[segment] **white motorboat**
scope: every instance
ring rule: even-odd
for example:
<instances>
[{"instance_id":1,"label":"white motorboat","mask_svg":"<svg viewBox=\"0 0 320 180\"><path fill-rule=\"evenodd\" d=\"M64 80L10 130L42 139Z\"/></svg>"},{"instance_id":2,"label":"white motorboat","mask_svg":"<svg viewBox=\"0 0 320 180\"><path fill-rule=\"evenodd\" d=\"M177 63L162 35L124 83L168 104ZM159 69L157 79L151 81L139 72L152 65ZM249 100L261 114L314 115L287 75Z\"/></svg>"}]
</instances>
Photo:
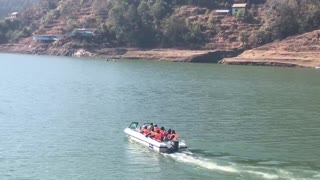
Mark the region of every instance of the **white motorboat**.
<instances>
[{"instance_id":1,"label":"white motorboat","mask_svg":"<svg viewBox=\"0 0 320 180\"><path fill-rule=\"evenodd\" d=\"M184 141L174 141L160 142L153 139L149 137L147 137L139 132L140 130L138 126L139 123L137 122L132 122L129 127L125 128L124 132L125 132L128 137L128 138L145 146L146 146L155 151L163 153L172 153L182 151L187 149L187 146Z\"/></svg>"}]
</instances>

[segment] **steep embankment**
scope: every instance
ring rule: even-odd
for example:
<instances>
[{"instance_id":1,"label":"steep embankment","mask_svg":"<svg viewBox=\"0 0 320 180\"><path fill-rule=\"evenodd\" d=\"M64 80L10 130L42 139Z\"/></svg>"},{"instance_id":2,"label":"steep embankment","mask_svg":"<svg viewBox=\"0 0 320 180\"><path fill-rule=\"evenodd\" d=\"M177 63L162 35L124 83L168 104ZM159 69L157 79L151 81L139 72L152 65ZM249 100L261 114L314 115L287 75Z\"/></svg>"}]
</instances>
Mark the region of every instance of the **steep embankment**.
<instances>
[{"instance_id":1,"label":"steep embankment","mask_svg":"<svg viewBox=\"0 0 320 180\"><path fill-rule=\"evenodd\" d=\"M313 67L320 66L320 29L315 31L296 36L293 36L281 41L275 42L250 50L246 51L240 55L234 58L225 58L220 62L226 64L249 65L257 65L274 66L297 67Z\"/></svg>"}]
</instances>

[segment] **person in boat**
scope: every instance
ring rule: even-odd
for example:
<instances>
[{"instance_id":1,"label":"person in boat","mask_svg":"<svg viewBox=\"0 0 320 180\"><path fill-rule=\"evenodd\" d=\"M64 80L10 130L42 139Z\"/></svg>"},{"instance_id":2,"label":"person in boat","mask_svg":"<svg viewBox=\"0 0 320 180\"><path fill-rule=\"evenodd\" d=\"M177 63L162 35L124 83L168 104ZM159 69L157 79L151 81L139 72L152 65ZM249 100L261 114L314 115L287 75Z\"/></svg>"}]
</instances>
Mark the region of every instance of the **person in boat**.
<instances>
[{"instance_id":1,"label":"person in boat","mask_svg":"<svg viewBox=\"0 0 320 180\"><path fill-rule=\"evenodd\" d=\"M154 127L151 131L152 132L150 132L145 136L151 138L157 141L160 141L161 143L161 139L160 130L156 131L155 131Z\"/></svg>"},{"instance_id":2,"label":"person in boat","mask_svg":"<svg viewBox=\"0 0 320 180\"><path fill-rule=\"evenodd\" d=\"M158 124L155 124L154 127L155 132L156 132L161 129L156 125Z\"/></svg>"},{"instance_id":3,"label":"person in boat","mask_svg":"<svg viewBox=\"0 0 320 180\"><path fill-rule=\"evenodd\" d=\"M165 132L166 132L164 127L162 126L160 129L161 142L162 141L165 139Z\"/></svg>"},{"instance_id":4,"label":"person in boat","mask_svg":"<svg viewBox=\"0 0 320 180\"><path fill-rule=\"evenodd\" d=\"M149 131L151 131L152 127L153 129L154 127L153 123L149 123L151 124L148 126Z\"/></svg>"},{"instance_id":5,"label":"person in boat","mask_svg":"<svg viewBox=\"0 0 320 180\"><path fill-rule=\"evenodd\" d=\"M157 130L154 137L155 140L161 142L162 141L161 138L160 130Z\"/></svg>"},{"instance_id":6,"label":"person in boat","mask_svg":"<svg viewBox=\"0 0 320 180\"><path fill-rule=\"evenodd\" d=\"M141 127L140 125L140 132L144 130L145 126L146 125L142 125Z\"/></svg>"},{"instance_id":7,"label":"person in boat","mask_svg":"<svg viewBox=\"0 0 320 180\"><path fill-rule=\"evenodd\" d=\"M150 132L149 130L149 133L145 136L147 137L154 138L155 137L155 133L157 132L155 132L153 127L152 127Z\"/></svg>"},{"instance_id":8,"label":"person in boat","mask_svg":"<svg viewBox=\"0 0 320 180\"><path fill-rule=\"evenodd\" d=\"M171 129L170 129L164 133L164 141L166 141L170 140L171 134Z\"/></svg>"},{"instance_id":9,"label":"person in boat","mask_svg":"<svg viewBox=\"0 0 320 180\"><path fill-rule=\"evenodd\" d=\"M176 140L180 137L179 136L175 131L176 130L172 130L172 132L169 138L170 141L178 141Z\"/></svg>"},{"instance_id":10,"label":"person in boat","mask_svg":"<svg viewBox=\"0 0 320 180\"><path fill-rule=\"evenodd\" d=\"M149 134L149 130L148 130L147 126L144 126L144 128L140 130L140 134L141 133L145 135Z\"/></svg>"}]
</instances>

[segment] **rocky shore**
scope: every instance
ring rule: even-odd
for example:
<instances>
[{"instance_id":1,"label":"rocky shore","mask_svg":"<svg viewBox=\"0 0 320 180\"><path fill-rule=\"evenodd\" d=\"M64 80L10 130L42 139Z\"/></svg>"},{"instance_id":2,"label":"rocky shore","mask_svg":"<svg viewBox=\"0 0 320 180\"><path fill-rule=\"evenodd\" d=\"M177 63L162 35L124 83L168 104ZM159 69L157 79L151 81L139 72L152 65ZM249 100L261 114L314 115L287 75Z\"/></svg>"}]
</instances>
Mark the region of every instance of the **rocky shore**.
<instances>
[{"instance_id":1,"label":"rocky shore","mask_svg":"<svg viewBox=\"0 0 320 180\"><path fill-rule=\"evenodd\" d=\"M290 37L282 41L275 42L253 49L245 51L234 49L236 50L198 50L176 49L152 49L130 48L118 48L102 47L95 45L80 47L76 44L66 43L61 44L57 43L50 44L42 43L36 43L31 40L22 41L16 44L8 44L0 45L0 52L9 53L31 54L44 55L83 57L90 57L112 59L139 59L165 61L180 62L211 63L217 63L235 65L277 66L286 67L320 67L320 30L316 30L302 35Z\"/></svg>"},{"instance_id":2,"label":"rocky shore","mask_svg":"<svg viewBox=\"0 0 320 180\"><path fill-rule=\"evenodd\" d=\"M62 45L56 44L57 45L47 44L43 43L39 44L29 41L29 42L13 44L5 44L0 46L0 52L7 53L31 54L40 55L68 56L75 57L91 57L95 58L118 59L134 59L155 60L160 61L183 62L210 63L217 63L224 58L228 57L232 57L236 56L242 52L238 50L199 50L177 49L152 49L130 48L104 48L92 46L90 47L83 47L75 48L70 44L66 44Z\"/></svg>"}]
</instances>

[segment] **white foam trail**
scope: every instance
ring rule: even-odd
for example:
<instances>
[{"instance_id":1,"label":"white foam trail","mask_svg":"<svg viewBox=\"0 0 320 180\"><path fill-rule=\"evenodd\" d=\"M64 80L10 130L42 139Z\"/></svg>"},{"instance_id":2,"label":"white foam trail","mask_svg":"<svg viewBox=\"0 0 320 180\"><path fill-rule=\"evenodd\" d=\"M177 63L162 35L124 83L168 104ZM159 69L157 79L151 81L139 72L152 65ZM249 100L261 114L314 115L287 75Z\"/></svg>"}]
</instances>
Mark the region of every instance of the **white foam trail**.
<instances>
[{"instance_id":1,"label":"white foam trail","mask_svg":"<svg viewBox=\"0 0 320 180\"><path fill-rule=\"evenodd\" d=\"M267 173L260 172L256 171L244 171L244 172L257 175L262 177L266 179L279 179L279 176Z\"/></svg>"},{"instance_id":2,"label":"white foam trail","mask_svg":"<svg viewBox=\"0 0 320 180\"><path fill-rule=\"evenodd\" d=\"M233 166L227 166L216 164L218 163L210 162L209 160L202 158L192 156L192 152L191 154L179 153L175 153L173 154L163 154L172 158L177 161L190 164L193 165L211 170L219 171L223 172L232 173L236 173L240 174L244 173L245 174L251 174L262 177L262 178L267 179L279 179L279 176L277 175L272 174L254 170L238 169Z\"/></svg>"},{"instance_id":3,"label":"white foam trail","mask_svg":"<svg viewBox=\"0 0 320 180\"><path fill-rule=\"evenodd\" d=\"M285 178L291 180L297 179L295 178L294 177L293 173L290 172L282 169L278 169L280 170L277 170L279 174L280 174L282 178Z\"/></svg>"},{"instance_id":4,"label":"white foam trail","mask_svg":"<svg viewBox=\"0 0 320 180\"><path fill-rule=\"evenodd\" d=\"M251 166L244 166L235 164L231 162L226 162L229 164L225 165L222 165L211 160L196 156L194 156L192 152L182 152L184 153L163 154L164 156L169 157L176 161L189 164L195 166L203 168L210 170L223 172L228 173L237 174L241 176L246 177L246 175L256 176L265 179L271 179L269 180L275 179L298 180L298 179L305 180L305 178L298 177L293 173L295 172L288 171L284 169L277 169L268 167L264 167L260 166L259 167ZM309 171L309 175L308 175L311 179L316 178L314 179L319 179L320 175L318 171Z\"/></svg>"},{"instance_id":5,"label":"white foam trail","mask_svg":"<svg viewBox=\"0 0 320 180\"><path fill-rule=\"evenodd\" d=\"M181 162L187 163L198 166L204 168L212 170L222 171L225 172L234 173L238 173L239 171L231 166L224 166L216 164L217 163L209 162L208 160L197 158L194 157L186 154L180 153L175 153L174 154L170 154L166 155L169 156L174 159Z\"/></svg>"}]
</instances>

